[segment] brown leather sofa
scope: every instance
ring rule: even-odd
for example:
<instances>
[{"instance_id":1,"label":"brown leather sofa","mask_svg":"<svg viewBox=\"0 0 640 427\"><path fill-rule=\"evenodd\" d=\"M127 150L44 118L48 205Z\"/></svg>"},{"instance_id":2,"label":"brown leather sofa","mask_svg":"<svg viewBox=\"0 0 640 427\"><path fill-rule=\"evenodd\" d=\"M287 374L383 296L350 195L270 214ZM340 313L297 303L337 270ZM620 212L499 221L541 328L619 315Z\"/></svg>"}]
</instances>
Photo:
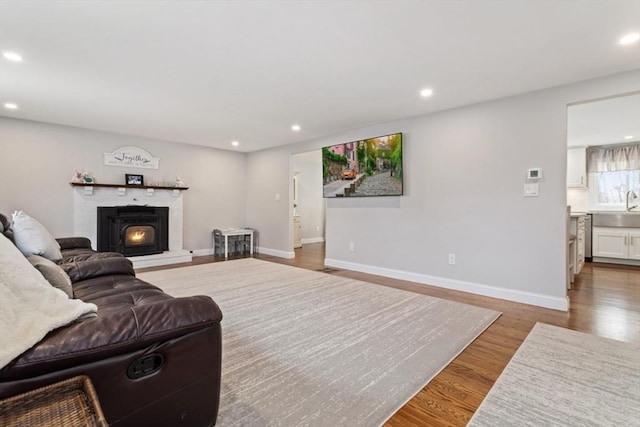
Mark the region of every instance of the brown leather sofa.
<instances>
[{"instance_id":1,"label":"brown leather sofa","mask_svg":"<svg viewBox=\"0 0 640 427\"><path fill-rule=\"evenodd\" d=\"M0 399L81 374L91 377L107 421L113 426L210 426L215 424L219 405L221 365L221 310L211 298L204 296L173 298L154 286L136 278L130 261L119 254L93 252L87 238L58 238L63 258L61 265L72 279L74 297L98 305L97 317L82 320L52 331L41 341L0 371ZM12 237L6 217L0 215L7 237Z\"/></svg>"}]
</instances>

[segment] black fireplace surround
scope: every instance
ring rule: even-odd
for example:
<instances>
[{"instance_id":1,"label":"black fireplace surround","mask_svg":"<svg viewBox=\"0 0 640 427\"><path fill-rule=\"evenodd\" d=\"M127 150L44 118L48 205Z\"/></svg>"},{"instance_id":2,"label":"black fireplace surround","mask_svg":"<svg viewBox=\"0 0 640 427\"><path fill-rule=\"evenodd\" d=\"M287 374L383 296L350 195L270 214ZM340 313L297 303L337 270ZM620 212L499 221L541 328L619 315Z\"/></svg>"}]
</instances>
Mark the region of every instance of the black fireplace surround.
<instances>
[{"instance_id":1,"label":"black fireplace surround","mask_svg":"<svg viewBox=\"0 0 640 427\"><path fill-rule=\"evenodd\" d=\"M138 206L127 206L98 207L97 222L97 248L99 252L119 252L126 256L136 256L158 254L168 250L168 207Z\"/></svg>"}]
</instances>

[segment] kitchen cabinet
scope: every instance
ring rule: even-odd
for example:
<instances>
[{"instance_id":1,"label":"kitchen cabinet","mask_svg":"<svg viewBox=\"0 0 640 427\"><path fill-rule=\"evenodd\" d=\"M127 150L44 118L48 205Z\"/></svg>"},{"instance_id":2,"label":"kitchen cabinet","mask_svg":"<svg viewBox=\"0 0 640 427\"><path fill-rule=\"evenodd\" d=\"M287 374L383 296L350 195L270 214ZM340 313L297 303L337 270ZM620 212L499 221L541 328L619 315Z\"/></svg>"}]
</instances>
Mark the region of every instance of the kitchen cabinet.
<instances>
[{"instance_id":1,"label":"kitchen cabinet","mask_svg":"<svg viewBox=\"0 0 640 427\"><path fill-rule=\"evenodd\" d=\"M572 267L572 276L579 274L585 263L585 221L586 215L582 214L571 214L570 217L569 229L570 251L570 263Z\"/></svg>"},{"instance_id":2,"label":"kitchen cabinet","mask_svg":"<svg viewBox=\"0 0 640 427\"><path fill-rule=\"evenodd\" d=\"M629 259L640 260L640 230L636 229L634 231L630 232L629 237L630 246L629 247Z\"/></svg>"},{"instance_id":3,"label":"kitchen cabinet","mask_svg":"<svg viewBox=\"0 0 640 427\"><path fill-rule=\"evenodd\" d=\"M301 220L300 216L294 216L293 219L293 244L294 248L299 248L302 246L301 239L301 233L302 235L301 226Z\"/></svg>"},{"instance_id":4,"label":"kitchen cabinet","mask_svg":"<svg viewBox=\"0 0 640 427\"><path fill-rule=\"evenodd\" d=\"M578 188L583 188L587 187L586 153L586 147L578 147L576 148L569 148L567 151L567 187Z\"/></svg>"},{"instance_id":5,"label":"kitchen cabinet","mask_svg":"<svg viewBox=\"0 0 640 427\"><path fill-rule=\"evenodd\" d=\"M636 228L597 227L593 227L593 256L598 257L624 259L640 260L640 229Z\"/></svg>"},{"instance_id":6,"label":"kitchen cabinet","mask_svg":"<svg viewBox=\"0 0 640 427\"><path fill-rule=\"evenodd\" d=\"M579 274L583 267L585 262L585 228L584 217L578 218L578 226L576 242L576 257L575 274Z\"/></svg>"}]
</instances>

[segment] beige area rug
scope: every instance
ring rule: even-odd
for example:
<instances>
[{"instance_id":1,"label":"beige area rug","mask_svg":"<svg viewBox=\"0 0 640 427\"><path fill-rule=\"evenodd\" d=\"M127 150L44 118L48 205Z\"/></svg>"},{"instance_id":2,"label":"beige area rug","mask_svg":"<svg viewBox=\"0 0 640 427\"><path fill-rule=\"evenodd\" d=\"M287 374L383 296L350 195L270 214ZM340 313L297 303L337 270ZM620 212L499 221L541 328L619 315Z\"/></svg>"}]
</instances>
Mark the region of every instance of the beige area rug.
<instances>
[{"instance_id":1,"label":"beige area rug","mask_svg":"<svg viewBox=\"0 0 640 427\"><path fill-rule=\"evenodd\" d=\"M383 423L409 400L494 321L500 313L476 307L340 277L254 259L229 261L139 274L140 278L155 284L173 296L210 295L221 307L223 314L223 363L220 411L217 426L376 426Z\"/></svg>"},{"instance_id":2,"label":"beige area rug","mask_svg":"<svg viewBox=\"0 0 640 427\"><path fill-rule=\"evenodd\" d=\"M496 382L468 425L473 426L626 426L640 426L640 346L545 324L537 323Z\"/></svg>"}]
</instances>

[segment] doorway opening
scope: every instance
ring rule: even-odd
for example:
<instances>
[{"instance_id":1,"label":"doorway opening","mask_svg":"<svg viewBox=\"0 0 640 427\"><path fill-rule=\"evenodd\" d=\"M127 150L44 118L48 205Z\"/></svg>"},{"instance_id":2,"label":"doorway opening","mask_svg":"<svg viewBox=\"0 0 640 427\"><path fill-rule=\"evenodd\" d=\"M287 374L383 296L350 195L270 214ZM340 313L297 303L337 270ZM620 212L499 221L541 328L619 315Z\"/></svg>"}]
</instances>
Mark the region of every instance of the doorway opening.
<instances>
[{"instance_id":1,"label":"doorway opening","mask_svg":"<svg viewBox=\"0 0 640 427\"><path fill-rule=\"evenodd\" d=\"M640 243L640 221L634 221L635 211L640 211L640 129L640 92L635 92L571 104L567 107L567 203L568 207L567 238L568 245L567 254L567 288L572 288L579 280L583 268L592 262L614 265L640 265L640 250L635 251L634 238Z\"/></svg>"},{"instance_id":2,"label":"doorway opening","mask_svg":"<svg viewBox=\"0 0 640 427\"><path fill-rule=\"evenodd\" d=\"M291 195L292 205L290 211L290 224L292 224L292 236L294 252L296 248L300 248L304 245L325 243L325 225L326 205L322 193L322 160L321 149L291 155Z\"/></svg>"}]
</instances>

